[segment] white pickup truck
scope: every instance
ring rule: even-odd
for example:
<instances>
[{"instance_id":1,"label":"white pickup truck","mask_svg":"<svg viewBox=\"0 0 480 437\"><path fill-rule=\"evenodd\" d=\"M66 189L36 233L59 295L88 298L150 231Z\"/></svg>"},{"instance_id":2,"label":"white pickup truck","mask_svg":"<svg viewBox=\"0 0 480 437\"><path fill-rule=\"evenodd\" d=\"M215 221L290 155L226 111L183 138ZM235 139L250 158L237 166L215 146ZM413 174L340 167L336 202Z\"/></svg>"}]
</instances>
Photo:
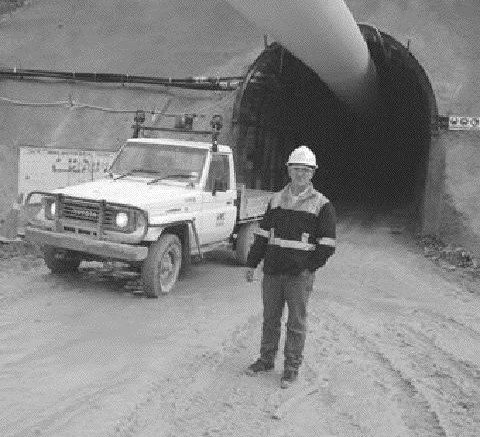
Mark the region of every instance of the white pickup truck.
<instances>
[{"instance_id":1,"label":"white pickup truck","mask_svg":"<svg viewBox=\"0 0 480 437\"><path fill-rule=\"evenodd\" d=\"M232 244L240 263L245 263L249 248L253 241L253 232L264 213L271 193L260 190L250 190L236 184L233 156L230 147L216 143L158 138L135 138L127 141L117 154L110 169L111 177L47 192L35 191L27 196L26 205L38 205L39 211L25 228L25 239L42 245L45 263L53 273L64 273L77 270L82 261L122 261L141 271L145 294L151 298L170 292L177 280L181 267L188 265L193 254L201 255L225 242Z\"/></svg>"}]
</instances>

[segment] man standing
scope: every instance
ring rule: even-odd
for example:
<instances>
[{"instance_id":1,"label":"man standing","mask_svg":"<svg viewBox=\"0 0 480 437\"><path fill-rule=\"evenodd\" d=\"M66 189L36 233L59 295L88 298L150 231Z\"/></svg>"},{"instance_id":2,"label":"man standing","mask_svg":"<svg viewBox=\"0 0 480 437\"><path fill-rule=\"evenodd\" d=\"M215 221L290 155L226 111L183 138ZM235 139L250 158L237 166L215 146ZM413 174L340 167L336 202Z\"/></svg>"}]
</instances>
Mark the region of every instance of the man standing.
<instances>
[{"instance_id":1,"label":"man standing","mask_svg":"<svg viewBox=\"0 0 480 437\"><path fill-rule=\"evenodd\" d=\"M284 370L281 379L281 388L288 388L297 378L299 368L302 362L306 333L307 305L314 281L315 271L324 265L335 250L336 227L335 210L327 198L313 188L311 180L317 167L315 155L307 146L300 146L291 153L287 163L288 171L291 182L282 190L272 196L248 256L246 277L247 281L252 282L255 268L264 259L262 289L263 309L263 324L260 353L260 358L248 367L248 374L255 374L273 369L281 333L281 320L285 302L288 307L288 316L286 337L284 349Z\"/></svg>"}]
</instances>

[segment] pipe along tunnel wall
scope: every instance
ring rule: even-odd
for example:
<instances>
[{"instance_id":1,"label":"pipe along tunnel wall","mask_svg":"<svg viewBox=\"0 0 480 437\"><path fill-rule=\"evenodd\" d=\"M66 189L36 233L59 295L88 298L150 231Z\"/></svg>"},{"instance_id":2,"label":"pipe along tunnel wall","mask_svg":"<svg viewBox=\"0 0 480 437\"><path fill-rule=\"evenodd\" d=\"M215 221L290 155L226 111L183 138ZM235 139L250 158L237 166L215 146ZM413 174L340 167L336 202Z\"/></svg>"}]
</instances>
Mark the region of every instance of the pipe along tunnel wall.
<instances>
[{"instance_id":1,"label":"pipe along tunnel wall","mask_svg":"<svg viewBox=\"0 0 480 437\"><path fill-rule=\"evenodd\" d=\"M4 43L1 52L5 65L75 71L97 71L168 76L205 74L210 75L238 75L251 65L250 73L268 58L265 52L253 66L253 58L261 52L261 39L265 31L281 42L273 29L250 25L223 2L213 0L146 2L128 9L128 14L113 1L86 1L87 8L79 8L76 0L47 0L12 15L0 30ZM441 137L436 134L434 117L432 126L428 126L428 113L434 114L435 97L442 115L475 115L480 112L478 28L478 4L475 0L454 1L448 0L389 0L385 1L345 0L356 21L373 23L406 45L409 40L421 67L409 54L407 50L382 33L386 48L394 47L391 63L418 85L407 88L407 95L417 87L426 100L423 123L396 107L391 109L406 132L417 133L415 125L422 124L426 133L424 161L418 160L425 168L413 173L420 176L413 186L415 211L426 214L418 217L418 223L436 229L440 209L444 204L440 234L445 241L471 248L474 237L480 240L480 165L479 132L442 132ZM247 96L254 98L254 77L242 91L226 96L218 93L190 92L168 90L108 85L87 86L80 83L53 83L1 80L2 95L21 101L48 102L63 100L71 93L77 102L112 108L158 110L171 98L169 113L221 113L225 115L223 141L233 147L248 145L252 157L255 141L272 145L257 148L281 154L278 137L283 138L283 148L291 147L288 136L281 132L292 124L275 121L276 129L254 129L259 111L266 118L268 110L248 111L256 106ZM24 145L63 147L88 147L114 150L131 132L131 115L61 108L38 108L2 104L1 116L2 143L0 147L0 224L17 197L17 146ZM318 173L316 187L329 193L333 200L346 198L349 193L342 185L354 187L350 197L355 193L375 196L361 185L350 182L350 177L361 170L351 150L342 152L350 162L338 179L323 188ZM335 147L350 121L346 111L342 122L336 120L333 109L325 109L326 115L321 123L332 143L322 149L342 157ZM354 136L355 153L361 153L367 168L367 143L358 141ZM330 169L324 155L324 170L331 181L340 163L333 163ZM242 178L259 179L252 176L253 168L245 170L247 159L239 166ZM293 121L310 124L307 105L303 104L307 117L296 116ZM272 70L277 77L281 58L272 56ZM229 129L235 95L237 99L233 132ZM434 98L421 65L426 69L435 91ZM396 134L391 126L386 134L390 141ZM369 43L372 52L381 46L374 41ZM437 195L445 182L444 199ZM320 62L324 62L324 50L318 50ZM446 154L446 174L443 182L444 154ZM249 165L260 166L258 156ZM299 67L300 75L309 76L304 68ZM319 47L311 38L308 47ZM284 174L283 162L276 172ZM378 70L381 63L376 56L375 63ZM294 46L290 51L301 57ZM101 50L83 50L87 46ZM296 3L281 1L293 7ZM417 153L422 150L412 143ZM278 92L271 85L270 93ZM246 154L240 149L242 160ZM480 241L476 244L480 255ZM165 28L170 36L165 39ZM287 65L286 53L283 65Z\"/></svg>"},{"instance_id":2,"label":"pipe along tunnel wall","mask_svg":"<svg viewBox=\"0 0 480 437\"><path fill-rule=\"evenodd\" d=\"M238 181L253 187L273 190L280 189L288 180L285 163L291 150L301 144L306 144L316 152L319 166L313 181L315 187L328 196L339 211L372 211L399 210L408 211L413 230L437 235L443 201L444 165L445 158L438 133L438 118L436 100L428 78L421 66L407 49L390 36L368 25L359 25L377 70L381 112L359 114L354 112L331 91L315 72L279 44L274 43L267 47L250 67L243 85L238 91L223 98L219 97L188 99L172 95L162 95L162 99L172 98L171 110L175 112L224 114L225 127L219 140L232 146L236 157ZM112 118L111 123L122 129L121 138L131 135L129 118L123 121ZM80 100L89 101L90 97L81 85L71 84L68 89L74 89ZM67 144L69 139L78 141L78 130L69 125L62 142ZM91 122L92 129L84 132L93 136L80 142L86 144L94 143L97 122ZM118 98L119 90L105 85L101 92ZM148 90L127 90L143 101ZM46 131L52 130L57 120L48 118L52 123L41 122ZM12 187L7 194L11 202L16 196ZM78 120L80 129L85 127L83 118ZM153 93L149 98L158 101L159 95ZM29 117L18 117L28 123ZM98 88L88 93L99 93ZM105 128L109 133L114 128Z\"/></svg>"},{"instance_id":3,"label":"pipe along tunnel wall","mask_svg":"<svg viewBox=\"0 0 480 437\"><path fill-rule=\"evenodd\" d=\"M377 69L380 98L380 115L355 113L339 100L312 70L280 45L275 43L267 46L251 67L244 85L237 95L232 119L239 180L252 187L277 190L288 180L285 163L291 150L301 144L306 144L315 152L319 166L313 180L314 185L331 199L339 210L360 209L383 211L403 209L409 211L415 229L427 233L436 233L440 213L437 206L441 204L444 159L441 150L435 150L438 125L437 105L431 85L423 69L407 48L388 35L368 25L359 25Z\"/></svg>"}]
</instances>

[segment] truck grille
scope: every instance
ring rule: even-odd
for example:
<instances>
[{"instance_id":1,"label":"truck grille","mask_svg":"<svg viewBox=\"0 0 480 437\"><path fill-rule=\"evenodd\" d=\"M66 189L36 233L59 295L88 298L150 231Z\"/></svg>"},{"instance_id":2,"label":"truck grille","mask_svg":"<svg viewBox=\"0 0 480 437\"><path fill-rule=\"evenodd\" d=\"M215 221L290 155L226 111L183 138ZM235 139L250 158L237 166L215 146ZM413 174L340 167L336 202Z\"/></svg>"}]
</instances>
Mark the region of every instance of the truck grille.
<instances>
[{"instance_id":1,"label":"truck grille","mask_svg":"<svg viewBox=\"0 0 480 437\"><path fill-rule=\"evenodd\" d=\"M97 224L100 216L100 209L101 207L99 203L80 201L71 201L64 198L61 211L61 218L72 220L84 221L93 224ZM114 221L115 215L113 208L106 207L104 213L103 224L107 227L111 228L115 227Z\"/></svg>"},{"instance_id":2,"label":"truck grille","mask_svg":"<svg viewBox=\"0 0 480 437\"><path fill-rule=\"evenodd\" d=\"M148 230L148 213L139 207L126 204L108 202L104 200L95 200L42 191L33 191L28 194L24 205L40 205L38 195L43 206L44 218L39 218L39 225L58 233L71 233L86 236L97 239L118 239L121 233L126 238L128 233L128 241L138 243L142 241ZM37 196L33 202L32 196ZM105 231L109 231L106 236Z\"/></svg>"}]
</instances>

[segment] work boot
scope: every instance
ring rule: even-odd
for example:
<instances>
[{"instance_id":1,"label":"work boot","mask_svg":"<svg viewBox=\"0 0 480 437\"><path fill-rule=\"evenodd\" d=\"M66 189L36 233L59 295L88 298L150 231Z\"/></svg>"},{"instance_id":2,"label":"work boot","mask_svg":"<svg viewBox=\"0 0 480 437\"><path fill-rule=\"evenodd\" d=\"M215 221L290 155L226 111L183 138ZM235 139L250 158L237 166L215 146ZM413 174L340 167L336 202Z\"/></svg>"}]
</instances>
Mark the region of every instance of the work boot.
<instances>
[{"instance_id":1,"label":"work boot","mask_svg":"<svg viewBox=\"0 0 480 437\"><path fill-rule=\"evenodd\" d=\"M297 380L298 376L298 370L296 369L286 368L283 373L282 377L281 378L281 388L284 389L288 388Z\"/></svg>"},{"instance_id":2,"label":"work boot","mask_svg":"<svg viewBox=\"0 0 480 437\"><path fill-rule=\"evenodd\" d=\"M259 358L247 368L247 374L252 375L253 375L271 370L274 368L274 364L275 363L266 361L261 358Z\"/></svg>"}]
</instances>

